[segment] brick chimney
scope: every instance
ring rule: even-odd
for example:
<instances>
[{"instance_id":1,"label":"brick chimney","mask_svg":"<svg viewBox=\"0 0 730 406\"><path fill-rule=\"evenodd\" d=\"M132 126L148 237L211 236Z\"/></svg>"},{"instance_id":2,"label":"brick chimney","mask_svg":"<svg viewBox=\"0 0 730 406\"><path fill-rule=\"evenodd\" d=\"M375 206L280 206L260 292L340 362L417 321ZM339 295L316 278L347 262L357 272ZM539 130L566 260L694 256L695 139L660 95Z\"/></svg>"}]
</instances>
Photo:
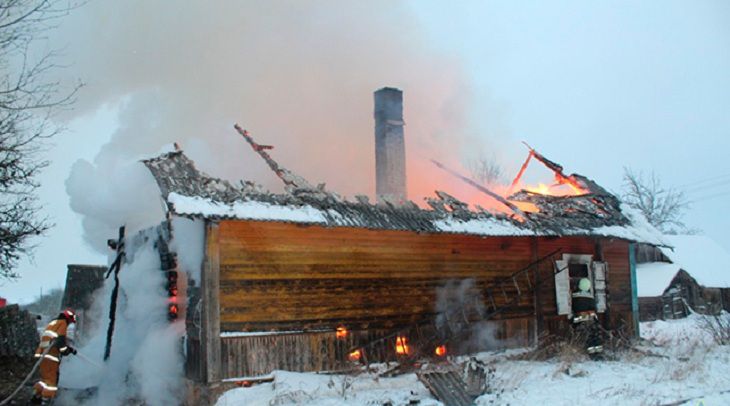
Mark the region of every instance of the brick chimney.
<instances>
[{"instance_id":1,"label":"brick chimney","mask_svg":"<svg viewBox=\"0 0 730 406\"><path fill-rule=\"evenodd\" d=\"M374 99L376 174L376 196L379 202L384 197L392 201L403 201L407 199L406 188L405 154L403 109L403 94L401 90L395 88L385 87L374 92Z\"/></svg>"}]
</instances>

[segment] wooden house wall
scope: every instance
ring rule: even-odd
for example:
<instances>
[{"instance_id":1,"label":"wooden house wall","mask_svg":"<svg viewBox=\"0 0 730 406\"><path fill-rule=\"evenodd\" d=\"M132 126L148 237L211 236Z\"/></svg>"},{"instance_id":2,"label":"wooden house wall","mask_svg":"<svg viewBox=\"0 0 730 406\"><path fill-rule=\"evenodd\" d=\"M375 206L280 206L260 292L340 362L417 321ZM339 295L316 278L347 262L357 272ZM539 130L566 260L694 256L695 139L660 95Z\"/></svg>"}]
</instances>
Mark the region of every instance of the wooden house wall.
<instances>
[{"instance_id":1,"label":"wooden house wall","mask_svg":"<svg viewBox=\"0 0 730 406\"><path fill-rule=\"evenodd\" d=\"M223 221L219 225L220 251L220 315L221 331L280 331L310 329L333 329L342 324L352 329L386 329L435 316L436 290L451 281L473 278L478 289L494 278L507 276L527 266L532 258L530 237L485 238L476 236L445 234L422 234L404 231L369 230L358 228L330 228L282 223L243 221ZM511 312L503 314L504 318L532 316L534 310L531 300L525 300ZM505 300L497 295L498 303Z\"/></svg>"},{"instance_id":2,"label":"wooden house wall","mask_svg":"<svg viewBox=\"0 0 730 406\"><path fill-rule=\"evenodd\" d=\"M478 295L489 282L512 274L557 249L574 254L590 254L609 263L609 312L603 319L607 327L631 326L631 289L627 242L585 237L546 238L526 237L486 237L450 234L420 234L415 232L353 228L329 228L286 223L247 221L222 221L208 229L206 271L215 277L203 285L218 287L205 294L207 303L213 303L218 312L207 307L205 343L207 380L264 374L274 369L309 370L336 370L343 357L332 332L342 324L354 333L352 337L389 331L393 328L436 316L437 289L452 281L472 278L475 282L474 294ZM567 317L557 316L552 261L541 263L542 275L548 276L541 289L495 320L494 341L516 345L527 345L540 330L558 334L568 329ZM254 335L216 338L219 332L267 331L283 332L305 330L299 334ZM501 295L494 295L498 306L505 301Z\"/></svg>"},{"instance_id":3,"label":"wooden house wall","mask_svg":"<svg viewBox=\"0 0 730 406\"><path fill-rule=\"evenodd\" d=\"M609 265L609 270L607 286L609 306L606 315L606 319L604 323L607 328L614 329L624 328L627 335L637 334L634 330L635 323L632 308L632 291L631 272L629 260L629 253L630 245L627 241L614 239L602 239L600 242L600 250L602 250L602 257Z\"/></svg>"},{"instance_id":4,"label":"wooden house wall","mask_svg":"<svg viewBox=\"0 0 730 406\"><path fill-rule=\"evenodd\" d=\"M338 339L333 331L298 333L279 333L268 335L257 334L238 336L225 336L221 338L221 356L220 375L222 379L265 375L276 369L292 371L334 371L349 370L352 366L347 360L348 351L362 343L377 339L386 335L389 331L368 330L351 332L345 339ZM531 345L531 339L526 333L534 329L534 320L526 318L488 321L484 330L488 336L483 338L495 349ZM368 349L365 355L370 362L398 361L394 346L386 344ZM459 343L459 348L450 348L450 353L454 354L471 352L474 341Z\"/></svg>"},{"instance_id":5,"label":"wooden house wall","mask_svg":"<svg viewBox=\"0 0 730 406\"><path fill-rule=\"evenodd\" d=\"M665 318L664 315L664 301L662 296L657 296L655 297L639 297L639 311L640 321L644 322L647 321L661 320Z\"/></svg>"},{"instance_id":6,"label":"wooden house wall","mask_svg":"<svg viewBox=\"0 0 730 406\"><path fill-rule=\"evenodd\" d=\"M703 314L718 314L723 308L723 302L722 289L702 286L688 273L684 270L680 270L670 283L669 286L681 289L682 295L687 304L696 312Z\"/></svg>"},{"instance_id":7,"label":"wooden house wall","mask_svg":"<svg viewBox=\"0 0 730 406\"><path fill-rule=\"evenodd\" d=\"M624 328L628 334L633 334L633 327L631 284L631 276L629 260L629 243L623 240L600 238L572 237L553 238L541 237L537 239L537 258L542 257L559 248L562 253L593 255L593 259L607 262L609 269L607 276L607 297L608 307L606 313L598 315L601 322L607 329ZM559 334L570 331L570 324L566 316L558 315L555 298L555 289L554 278L543 282L535 299L543 312L537 312L537 327L541 334ZM542 264L541 275L549 275L549 268L554 267L550 261Z\"/></svg>"}]
</instances>

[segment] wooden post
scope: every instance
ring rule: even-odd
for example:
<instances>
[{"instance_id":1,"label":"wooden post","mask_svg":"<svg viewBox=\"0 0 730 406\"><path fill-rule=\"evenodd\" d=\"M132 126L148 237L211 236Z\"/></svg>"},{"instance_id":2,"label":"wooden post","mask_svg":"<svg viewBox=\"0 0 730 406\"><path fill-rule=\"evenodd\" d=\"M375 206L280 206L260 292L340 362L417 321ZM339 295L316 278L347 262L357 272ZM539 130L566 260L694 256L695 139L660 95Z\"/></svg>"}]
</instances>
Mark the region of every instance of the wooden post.
<instances>
[{"instance_id":1,"label":"wooden post","mask_svg":"<svg viewBox=\"0 0 730 406\"><path fill-rule=\"evenodd\" d=\"M219 300L220 284L219 277L220 263L219 224L212 222L206 222L205 255L201 285L201 297L203 309L201 317L202 331L202 341L201 346L203 351L202 362L204 362L204 380L207 384L218 382L221 378L221 354L220 331L220 305Z\"/></svg>"},{"instance_id":2,"label":"wooden post","mask_svg":"<svg viewBox=\"0 0 730 406\"><path fill-rule=\"evenodd\" d=\"M640 337L639 322L638 297L637 290L636 265L635 252L635 243L629 243L629 262L631 282L631 305L634 337Z\"/></svg>"},{"instance_id":3,"label":"wooden post","mask_svg":"<svg viewBox=\"0 0 730 406\"><path fill-rule=\"evenodd\" d=\"M540 335L543 331L544 325L541 291L540 266L537 262L539 257L538 246L538 237L531 237L530 248L531 246L531 261L536 264L533 266L534 276L533 290L534 296L534 311L535 319L534 340L534 344L538 344L538 342Z\"/></svg>"}]
</instances>

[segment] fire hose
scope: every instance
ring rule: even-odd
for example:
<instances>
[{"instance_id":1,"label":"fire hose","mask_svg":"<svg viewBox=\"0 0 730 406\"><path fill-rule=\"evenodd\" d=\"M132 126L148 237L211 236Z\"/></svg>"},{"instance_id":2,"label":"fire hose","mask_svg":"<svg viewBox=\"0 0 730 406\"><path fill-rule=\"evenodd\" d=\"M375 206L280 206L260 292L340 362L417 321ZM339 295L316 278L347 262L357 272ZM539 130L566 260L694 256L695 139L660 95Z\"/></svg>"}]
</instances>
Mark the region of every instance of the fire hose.
<instances>
[{"instance_id":1,"label":"fire hose","mask_svg":"<svg viewBox=\"0 0 730 406\"><path fill-rule=\"evenodd\" d=\"M20 384L7 398L0 402L0 406L4 406L11 400L14 398L36 371L44 357L50 350L53 346L48 346L41 355L38 360L33 366L31 370ZM103 367L86 356L79 352L78 351L75 355L79 356L83 360L92 365L100 369L104 368Z\"/></svg>"},{"instance_id":2,"label":"fire hose","mask_svg":"<svg viewBox=\"0 0 730 406\"><path fill-rule=\"evenodd\" d=\"M31 377L35 373L44 357L50 350L53 346L48 346L41 355L30 371L21 383L7 398L0 402L0 406L6 405L9 401L13 399L23 387Z\"/></svg>"}]
</instances>

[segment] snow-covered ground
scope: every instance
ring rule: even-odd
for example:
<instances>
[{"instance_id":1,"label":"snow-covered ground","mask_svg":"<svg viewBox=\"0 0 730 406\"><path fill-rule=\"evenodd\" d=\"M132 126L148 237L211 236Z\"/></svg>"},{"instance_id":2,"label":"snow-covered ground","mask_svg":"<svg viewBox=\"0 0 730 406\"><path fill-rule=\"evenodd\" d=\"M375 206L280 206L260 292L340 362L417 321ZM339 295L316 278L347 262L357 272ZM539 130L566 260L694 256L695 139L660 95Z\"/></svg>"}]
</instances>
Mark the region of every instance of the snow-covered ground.
<instances>
[{"instance_id":1,"label":"snow-covered ground","mask_svg":"<svg viewBox=\"0 0 730 406\"><path fill-rule=\"evenodd\" d=\"M637 348L642 352L628 351L615 361L593 361L580 357L559 357L546 361L516 360L514 356L519 350L478 354L477 358L495 368L489 382L490 391L476 400L476 405L663 405L685 400L681 405L730 405L730 346L719 346L713 343L711 337L698 327L700 316L693 315L684 320L647 322L641 325L643 344ZM276 371L274 382L228 391L218 401L217 406L236 405L411 405L415 404L427 406L440 405L412 373L394 378L379 378L365 374L357 376L325 375Z\"/></svg>"}]
</instances>

